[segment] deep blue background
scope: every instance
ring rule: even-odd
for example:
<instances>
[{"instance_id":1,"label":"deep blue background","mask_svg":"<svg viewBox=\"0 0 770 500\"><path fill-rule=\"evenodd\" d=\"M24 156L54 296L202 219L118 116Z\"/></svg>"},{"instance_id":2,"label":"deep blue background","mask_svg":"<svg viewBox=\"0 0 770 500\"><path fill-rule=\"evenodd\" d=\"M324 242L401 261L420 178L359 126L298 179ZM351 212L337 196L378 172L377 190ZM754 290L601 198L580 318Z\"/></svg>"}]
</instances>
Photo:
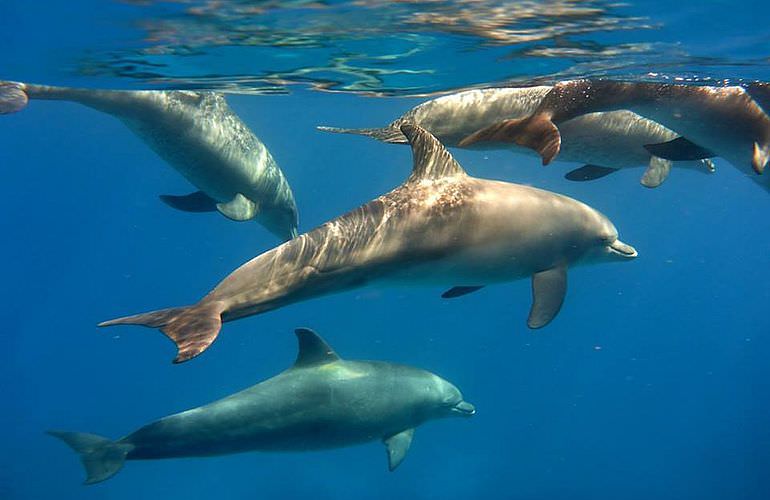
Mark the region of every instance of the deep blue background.
<instances>
[{"instance_id":1,"label":"deep blue background","mask_svg":"<svg viewBox=\"0 0 770 500\"><path fill-rule=\"evenodd\" d=\"M277 244L274 238L255 223L233 223L215 214L174 213L156 199L159 193L188 193L191 187L117 120L71 103L33 102L25 112L0 118L0 262L4 263L0 293L0 435L0 498L395 498L764 499L770 490L769 288L770 202L767 191L720 159L714 176L676 169L663 187L649 191L638 184L642 169L632 169L592 183L574 184L561 179L568 166L558 163L543 169L534 159L500 152L455 151L458 159L472 175L529 183L576 197L606 213L641 256L633 262L573 269L565 307L551 326L535 333L525 328L530 299L528 281L491 287L458 300L443 301L437 288L370 288L312 301L225 325L220 338L206 354L184 365L170 365L174 346L154 330L132 327L97 330L96 322L120 315L194 302L240 263ZM419 429L406 461L395 473L388 473L382 444L303 454L247 454L216 458L127 463L124 471L101 485L82 487L83 469L70 449L42 433L50 428L86 431L116 438L153 419L219 398L277 373L292 363L295 353L294 327L304 325L319 330L343 357L390 360L433 370L458 385L479 411L473 419L432 422ZM390 189L407 177L411 161L408 148L314 131L316 125L368 126L386 123L421 100L392 100L297 91L288 96L232 96L229 103L268 145L294 187L304 231ZM637 8L680 27L683 41L706 52L736 45L750 17L721 3L711 7L728 34L702 22L705 14L689 9L667 15L646 3ZM39 27L20 22L2 41L20 49L0 57L0 78L44 78L45 68L23 58L45 52L46 44L29 32ZM62 44L97 36L74 25ZM26 29L29 47L14 45ZM675 37L680 33L669 26L658 35Z\"/></svg>"}]
</instances>

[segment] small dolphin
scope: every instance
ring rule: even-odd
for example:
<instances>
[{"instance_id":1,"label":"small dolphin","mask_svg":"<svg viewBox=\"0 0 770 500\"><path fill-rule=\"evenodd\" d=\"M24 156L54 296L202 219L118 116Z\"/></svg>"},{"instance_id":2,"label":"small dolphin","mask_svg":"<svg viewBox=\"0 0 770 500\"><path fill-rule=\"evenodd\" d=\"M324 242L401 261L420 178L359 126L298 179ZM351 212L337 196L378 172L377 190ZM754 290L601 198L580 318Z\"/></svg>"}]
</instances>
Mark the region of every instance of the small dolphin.
<instances>
[{"instance_id":1,"label":"small dolphin","mask_svg":"<svg viewBox=\"0 0 770 500\"><path fill-rule=\"evenodd\" d=\"M566 178L577 181L592 180L609 174L622 168L647 166L640 183L647 187L656 187L666 180L673 162L651 155L643 146L647 144L667 142L676 139L678 135L660 124L628 111L623 110L580 116L563 124L560 128L563 137L561 159L565 161L585 163L586 165L568 173ZM532 114L552 87L548 86L476 89L440 97L423 103L408 111L390 124L382 128L350 129L317 127L324 131L365 135L388 143L407 143L399 128L401 123L413 123L429 131L447 147L457 146L473 133L509 119L523 118ZM466 147L490 149L511 149L518 153L533 154L531 150L505 141L468 143ZM705 172L713 172L714 168L710 160L690 162L680 162L676 165L692 168Z\"/></svg>"},{"instance_id":2,"label":"small dolphin","mask_svg":"<svg viewBox=\"0 0 770 500\"><path fill-rule=\"evenodd\" d=\"M413 170L406 182L387 194L252 259L230 274L195 305L151 312L104 322L99 325L135 324L159 328L179 347L175 362L183 362L203 352L217 338L222 322L269 311L293 303L378 282L406 284L437 284L453 287L443 295L450 299L492 284L532 277L533 302L527 324L532 328L543 327L557 315L565 296L567 266L594 261L628 260L638 255L634 248L621 242L613 224L599 212L573 199L527 186L470 177L439 142L425 130L410 124L402 124L400 128L411 144L414 159Z\"/></svg>"},{"instance_id":3,"label":"small dolphin","mask_svg":"<svg viewBox=\"0 0 770 500\"><path fill-rule=\"evenodd\" d=\"M300 328L295 331L299 342L299 351L294 365L278 375L218 401L155 421L116 441L87 433L48 431L79 453L87 474L86 485L109 479L121 469L125 460L210 456L253 451L299 451L335 448L381 439L387 448L390 471L394 470L403 460L410 446L416 427L430 420L453 416L469 417L475 414L475 406L463 400L462 394L455 386L431 372L403 365L371 361L349 361L341 359L323 339L310 329Z\"/></svg>"},{"instance_id":4,"label":"small dolphin","mask_svg":"<svg viewBox=\"0 0 770 500\"><path fill-rule=\"evenodd\" d=\"M562 141L558 125L589 113L622 109L629 110L659 123L686 138L646 146L651 153L671 160L721 156L739 169L762 173L770 155L770 118L743 87L719 87L639 82L620 82L605 80L575 80L557 83L529 117L507 120L473 133L460 143L466 146L481 142L512 142L535 150L541 155L544 165L549 164L559 153Z\"/></svg>"},{"instance_id":5,"label":"small dolphin","mask_svg":"<svg viewBox=\"0 0 770 500\"><path fill-rule=\"evenodd\" d=\"M73 101L114 116L125 124L161 157L201 191L184 196L161 195L161 199L168 205L181 210L193 212L218 211L232 220L241 221L255 219L281 239L286 240L297 235L297 209L291 189L281 170L265 146L228 106L223 95L215 92L171 91L121 91L66 88L0 81L0 114L16 112L26 107L29 99L65 100Z\"/></svg>"}]
</instances>

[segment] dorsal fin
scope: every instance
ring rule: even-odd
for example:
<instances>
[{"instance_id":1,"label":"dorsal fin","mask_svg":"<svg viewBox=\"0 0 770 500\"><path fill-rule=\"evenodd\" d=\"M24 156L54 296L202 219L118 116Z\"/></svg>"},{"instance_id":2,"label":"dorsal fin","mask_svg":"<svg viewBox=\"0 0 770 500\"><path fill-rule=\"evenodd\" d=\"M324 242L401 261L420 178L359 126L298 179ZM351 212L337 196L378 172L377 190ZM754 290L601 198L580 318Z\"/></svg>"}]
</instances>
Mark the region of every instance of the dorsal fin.
<instances>
[{"instance_id":1,"label":"dorsal fin","mask_svg":"<svg viewBox=\"0 0 770 500\"><path fill-rule=\"evenodd\" d=\"M328 344L314 331L308 328L297 328L295 331L298 341L298 352L296 360L293 367L303 367L313 365L330 363L341 359Z\"/></svg>"},{"instance_id":2,"label":"dorsal fin","mask_svg":"<svg viewBox=\"0 0 770 500\"><path fill-rule=\"evenodd\" d=\"M408 181L423 179L437 179L443 177L459 175L465 175L465 171L455 160L442 144L429 132L418 126L408 122L400 125L400 129L408 141L412 149L413 157L413 169Z\"/></svg>"}]
</instances>

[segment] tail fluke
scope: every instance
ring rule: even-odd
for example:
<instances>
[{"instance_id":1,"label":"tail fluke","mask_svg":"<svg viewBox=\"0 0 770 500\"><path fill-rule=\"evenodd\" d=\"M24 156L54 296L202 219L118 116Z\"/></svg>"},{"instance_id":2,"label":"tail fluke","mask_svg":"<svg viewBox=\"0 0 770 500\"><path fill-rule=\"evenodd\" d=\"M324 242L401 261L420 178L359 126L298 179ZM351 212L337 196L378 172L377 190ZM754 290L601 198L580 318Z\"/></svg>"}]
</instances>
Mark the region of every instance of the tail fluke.
<instances>
[{"instance_id":1,"label":"tail fluke","mask_svg":"<svg viewBox=\"0 0 770 500\"><path fill-rule=\"evenodd\" d=\"M27 106L28 100L28 96L24 89L24 84L16 82L0 81L0 114L8 114L18 112Z\"/></svg>"},{"instance_id":2,"label":"tail fluke","mask_svg":"<svg viewBox=\"0 0 770 500\"><path fill-rule=\"evenodd\" d=\"M62 440L74 450L79 455L87 474L84 484L94 484L108 479L117 473L122 467L129 452L133 449L132 445L112 441L106 438L92 434L75 432L49 431L47 433Z\"/></svg>"},{"instance_id":3,"label":"tail fluke","mask_svg":"<svg viewBox=\"0 0 770 500\"><path fill-rule=\"evenodd\" d=\"M538 114L522 119L510 119L499 122L479 130L461 140L457 146L462 147L467 147L477 143L488 142L514 143L537 151L541 156L543 165L548 165L558 154L560 150L561 137L558 129L548 116Z\"/></svg>"},{"instance_id":4,"label":"tail fluke","mask_svg":"<svg viewBox=\"0 0 770 500\"><path fill-rule=\"evenodd\" d=\"M224 305L220 302L201 302L191 306L165 309L136 315L119 318L99 323L99 327L118 325L138 325L158 328L175 343L178 349L177 357L172 362L180 363L188 360L200 354L209 347L217 337L222 325L221 315L224 310Z\"/></svg>"},{"instance_id":5,"label":"tail fluke","mask_svg":"<svg viewBox=\"0 0 770 500\"><path fill-rule=\"evenodd\" d=\"M380 128L363 128L357 129L322 126L318 126L317 130L334 133L349 134L363 135L388 143L407 144L408 142L407 138L403 135L398 127L389 126Z\"/></svg>"}]
</instances>

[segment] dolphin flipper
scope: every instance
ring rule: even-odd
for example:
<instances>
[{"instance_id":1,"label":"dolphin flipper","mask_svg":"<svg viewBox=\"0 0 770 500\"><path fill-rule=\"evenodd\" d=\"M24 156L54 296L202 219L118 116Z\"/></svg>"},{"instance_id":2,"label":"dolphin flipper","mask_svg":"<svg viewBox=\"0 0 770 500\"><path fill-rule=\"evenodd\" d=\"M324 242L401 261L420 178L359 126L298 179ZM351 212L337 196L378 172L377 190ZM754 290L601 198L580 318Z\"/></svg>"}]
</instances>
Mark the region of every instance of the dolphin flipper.
<instances>
[{"instance_id":1,"label":"dolphin flipper","mask_svg":"<svg viewBox=\"0 0 770 500\"><path fill-rule=\"evenodd\" d=\"M75 432L53 431L46 431L49 435L59 438L72 448L80 457L87 474L84 484L94 484L108 479L114 475L123 467L127 454L133 449L133 445L115 442L103 437L93 434Z\"/></svg>"},{"instance_id":2,"label":"dolphin flipper","mask_svg":"<svg viewBox=\"0 0 770 500\"><path fill-rule=\"evenodd\" d=\"M683 137L678 137L674 139L663 143L649 144L643 146L652 155L665 159L675 161L679 161L698 160L715 157L715 153L692 142Z\"/></svg>"},{"instance_id":3,"label":"dolphin flipper","mask_svg":"<svg viewBox=\"0 0 770 500\"><path fill-rule=\"evenodd\" d=\"M533 302L527 323L530 328L535 329L540 328L548 324L558 313L563 303L565 297L567 285L567 270L566 265L561 265L550 269L536 273L532 277L532 288Z\"/></svg>"},{"instance_id":4,"label":"dolphin flipper","mask_svg":"<svg viewBox=\"0 0 770 500\"><path fill-rule=\"evenodd\" d=\"M580 182L595 180L611 174L619 170L620 169L595 165L588 164L568 172L564 177L568 180Z\"/></svg>"},{"instance_id":5,"label":"dolphin flipper","mask_svg":"<svg viewBox=\"0 0 770 500\"><path fill-rule=\"evenodd\" d=\"M188 212L217 212L217 202L212 198L202 191L198 191L185 195L160 195L159 198L167 205L178 210Z\"/></svg>"},{"instance_id":6,"label":"dolphin flipper","mask_svg":"<svg viewBox=\"0 0 770 500\"><path fill-rule=\"evenodd\" d=\"M484 286L456 286L444 292L441 296L443 298L454 298L462 296L467 294L472 293L480 289L484 288Z\"/></svg>"},{"instance_id":7,"label":"dolphin flipper","mask_svg":"<svg viewBox=\"0 0 770 500\"><path fill-rule=\"evenodd\" d=\"M667 179L673 164L672 160L667 160L656 156L652 156L648 165L640 181L642 185L649 188L653 188L657 187Z\"/></svg>"},{"instance_id":8,"label":"dolphin flipper","mask_svg":"<svg viewBox=\"0 0 770 500\"><path fill-rule=\"evenodd\" d=\"M408 451L412 441L414 433L414 428L410 428L383 440L383 441L386 446L388 455L389 469L391 471L395 470L401 463L404 459Z\"/></svg>"},{"instance_id":9,"label":"dolphin flipper","mask_svg":"<svg viewBox=\"0 0 770 500\"><path fill-rule=\"evenodd\" d=\"M258 211L257 205L254 201L250 200L240 193L238 193L232 200L226 203L219 203L215 205L218 211L228 218L235 221L244 221L249 220L255 217Z\"/></svg>"},{"instance_id":10,"label":"dolphin flipper","mask_svg":"<svg viewBox=\"0 0 770 500\"><path fill-rule=\"evenodd\" d=\"M770 146L761 146L759 143L755 142L753 152L752 166L756 173L761 175L764 171L765 167L768 162L770 158Z\"/></svg>"}]
</instances>

